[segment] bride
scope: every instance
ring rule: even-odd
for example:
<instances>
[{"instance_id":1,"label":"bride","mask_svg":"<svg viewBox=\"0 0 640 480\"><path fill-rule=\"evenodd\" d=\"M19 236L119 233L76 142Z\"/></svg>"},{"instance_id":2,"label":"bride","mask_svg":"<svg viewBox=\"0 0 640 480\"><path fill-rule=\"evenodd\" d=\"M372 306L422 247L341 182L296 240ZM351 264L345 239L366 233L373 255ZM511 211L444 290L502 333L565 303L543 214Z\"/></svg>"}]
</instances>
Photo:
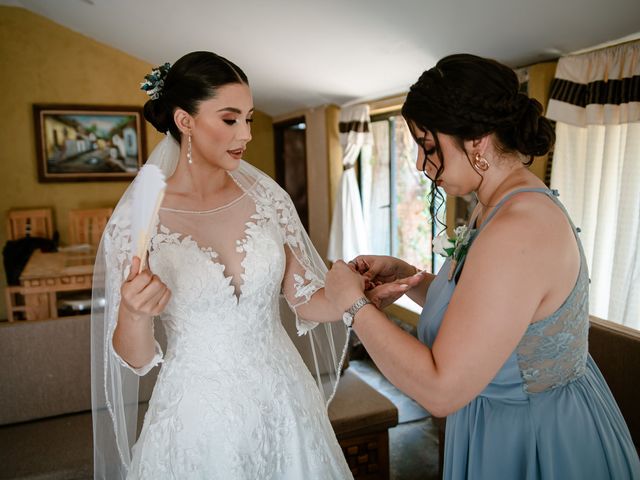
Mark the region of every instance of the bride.
<instances>
[{"instance_id":1,"label":"bride","mask_svg":"<svg viewBox=\"0 0 640 480\"><path fill-rule=\"evenodd\" d=\"M326 268L310 242L286 193L270 178L241 160L250 137L253 103L246 75L236 65L211 52L194 52L154 70L141 87L152 97L145 106L145 118L161 132L169 132L147 161L160 167L169 179L148 253L148 267L139 272L140 258L130 258L131 190L126 191L106 228L96 262L93 298L106 298L106 306L92 309L92 397L94 409L94 448L95 478L162 479L341 479L352 477L328 419L321 380L316 383L282 326L278 311L281 292L295 313L299 335L307 334L315 352L324 351L334 375L339 368L340 346L333 343L335 333L344 342L344 325L328 323L340 320L343 314L325 299L323 285ZM136 431L138 378L163 363L137 440ZM154 336L153 318L159 315L169 340L164 354ZM316 356L316 372L323 359Z\"/></svg>"}]
</instances>

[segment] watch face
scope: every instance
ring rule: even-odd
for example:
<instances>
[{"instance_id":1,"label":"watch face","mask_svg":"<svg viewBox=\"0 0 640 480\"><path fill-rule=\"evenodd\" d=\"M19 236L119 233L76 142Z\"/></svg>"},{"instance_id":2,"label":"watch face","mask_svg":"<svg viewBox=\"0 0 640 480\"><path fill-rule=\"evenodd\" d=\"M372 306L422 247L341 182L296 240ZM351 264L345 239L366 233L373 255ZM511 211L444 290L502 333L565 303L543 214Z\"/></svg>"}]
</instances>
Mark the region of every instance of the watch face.
<instances>
[{"instance_id":1,"label":"watch face","mask_svg":"<svg viewBox=\"0 0 640 480\"><path fill-rule=\"evenodd\" d=\"M350 326L353 319L353 317L350 313L346 312L343 315L343 322L348 326Z\"/></svg>"}]
</instances>

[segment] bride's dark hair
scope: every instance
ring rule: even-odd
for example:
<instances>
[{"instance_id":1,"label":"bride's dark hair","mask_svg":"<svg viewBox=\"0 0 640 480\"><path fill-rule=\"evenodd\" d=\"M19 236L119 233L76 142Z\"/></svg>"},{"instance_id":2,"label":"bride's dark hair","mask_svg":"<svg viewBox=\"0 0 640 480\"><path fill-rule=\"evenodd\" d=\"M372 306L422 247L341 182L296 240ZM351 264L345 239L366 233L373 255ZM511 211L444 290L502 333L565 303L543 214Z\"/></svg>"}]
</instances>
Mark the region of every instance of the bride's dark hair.
<instances>
[{"instance_id":1,"label":"bride's dark hair","mask_svg":"<svg viewBox=\"0 0 640 480\"><path fill-rule=\"evenodd\" d=\"M186 54L172 65L165 77L157 99L149 99L144 106L144 116L157 130L163 133L169 132L180 143L181 133L175 124L173 114L176 108L180 108L192 115L196 114L201 102L214 97L218 88L228 84L239 83L248 84L247 76L238 66L223 57L211 52L199 51Z\"/></svg>"}]
</instances>

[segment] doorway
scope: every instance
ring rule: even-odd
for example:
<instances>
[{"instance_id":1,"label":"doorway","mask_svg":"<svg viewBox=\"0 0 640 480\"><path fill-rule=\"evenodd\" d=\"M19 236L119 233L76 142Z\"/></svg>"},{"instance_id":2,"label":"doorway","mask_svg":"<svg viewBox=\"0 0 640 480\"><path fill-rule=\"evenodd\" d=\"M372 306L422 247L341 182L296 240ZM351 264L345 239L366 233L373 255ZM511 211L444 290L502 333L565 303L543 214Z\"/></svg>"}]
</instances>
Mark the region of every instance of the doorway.
<instances>
[{"instance_id":1,"label":"doorway","mask_svg":"<svg viewBox=\"0 0 640 480\"><path fill-rule=\"evenodd\" d=\"M304 117L298 117L286 121L275 123L273 127L274 131L276 181L291 197L305 230L309 230L308 220L309 216L308 207L307 171L306 166L306 125Z\"/></svg>"}]
</instances>

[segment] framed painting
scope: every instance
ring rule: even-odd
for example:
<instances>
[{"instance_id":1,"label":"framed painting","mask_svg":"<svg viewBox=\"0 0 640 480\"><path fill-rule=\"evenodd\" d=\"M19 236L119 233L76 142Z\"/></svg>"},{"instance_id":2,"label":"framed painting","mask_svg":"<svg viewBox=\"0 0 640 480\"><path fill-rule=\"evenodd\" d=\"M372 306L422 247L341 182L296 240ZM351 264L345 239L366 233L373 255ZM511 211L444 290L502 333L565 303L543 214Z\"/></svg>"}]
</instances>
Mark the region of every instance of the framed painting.
<instances>
[{"instance_id":1,"label":"framed painting","mask_svg":"<svg viewBox=\"0 0 640 480\"><path fill-rule=\"evenodd\" d=\"M141 107L131 106L51 105L37 104L33 106L39 182L115 181L130 181L137 173L146 158L143 112Z\"/></svg>"}]
</instances>

